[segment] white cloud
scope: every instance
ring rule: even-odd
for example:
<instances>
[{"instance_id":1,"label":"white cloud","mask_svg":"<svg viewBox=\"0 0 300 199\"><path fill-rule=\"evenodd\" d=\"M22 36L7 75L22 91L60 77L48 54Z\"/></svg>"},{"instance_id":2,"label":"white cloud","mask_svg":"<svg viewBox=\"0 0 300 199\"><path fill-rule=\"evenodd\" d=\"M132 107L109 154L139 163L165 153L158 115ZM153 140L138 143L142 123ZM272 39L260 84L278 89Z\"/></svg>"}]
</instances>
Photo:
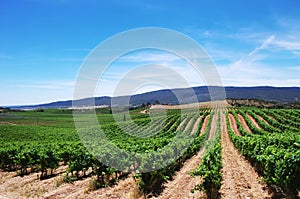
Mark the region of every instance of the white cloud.
<instances>
[{"instance_id":1,"label":"white cloud","mask_svg":"<svg viewBox=\"0 0 300 199\"><path fill-rule=\"evenodd\" d=\"M260 50L263 50L268 48L271 43L275 39L275 35L272 35L265 39L260 46L256 48L245 56L240 59L237 61L231 64L230 65L230 69L235 70L251 70L253 63L254 63L265 58L265 56L260 54L259 53Z\"/></svg>"},{"instance_id":2,"label":"white cloud","mask_svg":"<svg viewBox=\"0 0 300 199\"><path fill-rule=\"evenodd\" d=\"M252 51L245 57L241 60L246 59L244 60L251 58L252 58L251 60L256 60L252 57L256 56L257 53L261 50L268 48L271 42L275 39L275 35L272 35L265 40L263 42L260 46L256 48Z\"/></svg>"},{"instance_id":3,"label":"white cloud","mask_svg":"<svg viewBox=\"0 0 300 199\"><path fill-rule=\"evenodd\" d=\"M299 74L300 68L299 66L289 66L291 67L284 66L280 67L276 67L271 64L273 62L265 62L266 55L272 57L272 53L274 52L274 47L281 45L282 50L284 45L286 47L283 49L297 49L299 45L286 42L279 42L276 37L275 40L275 35L271 35L266 39L257 47L246 55L241 58L237 61L230 64L224 65L219 66L218 69L223 81L224 85L231 86L229 85L238 86L257 86L261 85L282 86L295 86L300 85L300 79L298 78ZM276 52L280 51L281 49L275 48ZM264 53L261 53L262 50L271 50L269 51L264 51ZM289 63L290 65L293 63Z\"/></svg>"},{"instance_id":4,"label":"white cloud","mask_svg":"<svg viewBox=\"0 0 300 199\"><path fill-rule=\"evenodd\" d=\"M229 86L259 86L263 85L276 86L300 86L300 79L298 78L300 70L300 68L292 68L288 69L280 68L275 68L271 66L258 62L256 63L252 63L251 68L250 66L244 67L239 70L236 70L228 66L219 66L218 69L219 72L223 81L224 85Z\"/></svg>"},{"instance_id":5,"label":"white cloud","mask_svg":"<svg viewBox=\"0 0 300 199\"><path fill-rule=\"evenodd\" d=\"M211 45L207 45L206 48L207 52L212 59L217 62L218 61L224 61L233 62L240 59L240 58L245 56L245 53L240 51L230 51L218 48L217 46Z\"/></svg>"},{"instance_id":6,"label":"white cloud","mask_svg":"<svg viewBox=\"0 0 300 199\"><path fill-rule=\"evenodd\" d=\"M114 74L105 74L104 78L102 78L98 85L96 95L120 95L135 94L131 92L133 91L141 92L140 87L141 86L143 87L142 91L145 91L145 89L154 90L159 87L164 88L184 88L194 86L203 85L205 84L203 79L191 65L186 62L182 62L178 63L153 64L145 66L141 65L124 72L122 75L113 73ZM114 90L120 83L118 92L114 93Z\"/></svg>"},{"instance_id":7,"label":"white cloud","mask_svg":"<svg viewBox=\"0 0 300 199\"><path fill-rule=\"evenodd\" d=\"M299 41L295 40L293 41L282 40L274 42L274 45L279 48L286 50L290 50L295 53L298 54L300 53L299 50L300 52L300 39Z\"/></svg>"},{"instance_id":8,"label":"white cloud","mask_svg":"<svg viewBox=\"0 0 300 199\"><path fill-rule=\"evenodd\" d=\"M299 71L300 73L300 66L291 66L293 67L289 67L288 69L296 71Z\"/></svg>"},{"instance_id":9,"label":"white cloud","mask_svg":"<svg viewBox=\"0 0 300 199\"><path fill-rule=\"evenodd\" d=\"M282 18L277 18L277 23L281 29L276 40L272 44L276 49L280 51L283 50L292 54L296 55L300 55L300 41L299 37L300 33L300 27L298 21L294 19Z\"/></svg>"},{"instance_id":10,"label":"white cloud","mask_svg":"<svg viewBox=\"0 0 300 199\"><path fill-rule=\"evenodd\" d=\"M8 85L0 85L2 92L6 95L0 98L0 106L21 105L37 104L46 103L52 102L60 100L68 100L72 99L74 87L74 82L72 81L60 80L46 81L18 82L15 80L13 83L7 82Z\"/></svg>"},{"instance_id":11,"label":"white cloud","mask_svg":"<svg viewBox=\"0 0 300 199\"><path fill-rule=\"evenodd\" d=\"M141 53L136 53L133 55L126 55L120 58L119 61L134 62L152 62L150 63L156 62L154 63L161 62L172 62L178 60L182 59L181 58L177 56L170 53L166 53L160 52L162 53L144 52L139 52Z\"/></svg>"}]
</instances>

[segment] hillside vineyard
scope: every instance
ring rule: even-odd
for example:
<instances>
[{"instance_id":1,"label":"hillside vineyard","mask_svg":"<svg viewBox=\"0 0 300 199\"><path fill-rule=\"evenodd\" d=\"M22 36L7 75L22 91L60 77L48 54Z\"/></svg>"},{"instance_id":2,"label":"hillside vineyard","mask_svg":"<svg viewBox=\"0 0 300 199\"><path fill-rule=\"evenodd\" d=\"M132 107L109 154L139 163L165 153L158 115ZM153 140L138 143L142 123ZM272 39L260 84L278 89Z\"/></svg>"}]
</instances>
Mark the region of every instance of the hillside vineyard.
<instances>
[{"instance_id":1,"label":"hillside vineyard","mask_svg":"<svg viewBox=\"0 0 300 199\"><path fill-rule=\"evenodd\" d=\"M118 154L110 159L116 159L115 165L126 169L121 171L106 165L101 161L107 154L99 149L97 157L93 156L82 143L74 126L71 110L47 109L43 112L31 111L14 112L0 114L0 195L9 198L67 198L72 191L72 198L149 198L153 197L164 198L197 198L201 197L212 198L232 198L247 197L251 198L286 197L294 198L300 195L300 111L295 109L236 108L232 107L216 109L205 107L195 110L191 109L183 113L176 109L168 110L165 119L158 115L151 117L142 108L129 111L133 121L122 121L122 128L115 122L111 113L105 108L97 110L97 116L99 120L107 138L119 148L134 154L144 160L140 163L128 156L126 162L118 160ZM178 157L165 167L144 173L138 173L146 168L148 164L158 164L168 156ZM94 137L99 136L98 128L91 127L83 130L86 135ZM182 138L187 135L193 138L191 143ZM94 144L91 140L90 146L97 146L99 140L95 139ZM150 153L160 151L155 157L149 157ZM160 150L167 145L171 146L167 151ZM179 151L180 147L186 147L186 151ZM122 112L117 116L123 118ZM135 136L127 132L135 132ZM159 128L163 120L163 127Z\"/></svg>"}]
</instances>

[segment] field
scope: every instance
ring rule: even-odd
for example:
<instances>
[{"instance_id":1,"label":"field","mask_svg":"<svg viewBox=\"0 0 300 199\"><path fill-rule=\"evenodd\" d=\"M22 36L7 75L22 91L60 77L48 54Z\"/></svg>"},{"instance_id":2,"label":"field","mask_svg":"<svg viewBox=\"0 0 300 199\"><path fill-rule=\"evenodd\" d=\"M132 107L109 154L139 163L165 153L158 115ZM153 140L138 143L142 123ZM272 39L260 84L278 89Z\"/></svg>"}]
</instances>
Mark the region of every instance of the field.
<instances>
[{"instance_id":1,"label":"field","mask_svg":"<svg viewBox=\"0 0 300 199\"><path fill-rule=\"evenodd\" d=\"M184 198L299 198L300 181L300 110L294 109L271 109L244 107L225 107L224 103L218 109L205 106L188 107L187 111L181 112L177 109L171 108L167 110L164 123L161 115L149 117L148 113L156 109L146 110L142 108L129 111L133 121L129 121L121 111L114 115L122 121L117 125L109 108L97 109L97 118L107 138L120 148L145 161L141 163L129 156L123 157L126 161L119 161L120 155L110 156L117 168L123 168L122 171L104 164L107 157L102 151L104 147L99 148L97 159L91 155L81 142L73 121L72 111L68 110L48 109L42 110L5 113L0 113L0 199L6 198ZM93 141L89 141L91 146L105 145L101 139L95 139L101 134L97 128L91 127L83 130L85 135L96 137ZM159 164L169 156L178 157L165 167L145 173L137 172L148 169L147 164ZM167 150L161 150L166 146L172 146ZM157 154L152 157L148 154ZM182 148L187 150L178 150Z\"/></svg>"}]
</instances>

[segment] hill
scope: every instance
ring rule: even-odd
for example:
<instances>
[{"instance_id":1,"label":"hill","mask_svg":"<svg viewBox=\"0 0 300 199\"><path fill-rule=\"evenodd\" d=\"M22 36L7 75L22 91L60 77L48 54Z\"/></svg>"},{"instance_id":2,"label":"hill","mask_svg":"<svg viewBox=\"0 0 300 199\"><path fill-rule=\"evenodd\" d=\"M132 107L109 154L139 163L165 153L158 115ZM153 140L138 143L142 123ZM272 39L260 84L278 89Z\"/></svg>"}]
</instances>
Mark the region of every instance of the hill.
<instances>
[{"instance_id":1,"label":"hill","mask_svg":"<svg viewBox=\"0 0 300 199\"><path fill-rule=\"evenodd\" d=\"M129 100L130 106L138 106L149 103L154 104L159 102L161 104L171 104L173 105L181 103L191 103L196 101L195 94L197 97L197 101L202 102L211 100L207 86L202 86L198 87L193 87L195 95L192 95L189 89L182 88L180 89L167 89L149 92L141 94L130 96L124 96L116 97L112 98L107 96L95 98L95 105L93 98L89 98L76 101L76 106L111 106L111 100L114 101L113 105L123 106L127 103L124 103ZM260 86L258 87L225 87L226 94L226 98L233 99L258 99L268 101L272 101L284 103L297 102L300 98L300 87L280 87ZM61 101L44 104L23 106L12 106L8 108L16 109L28 109L51 108L67 108L72 107L72 100L65 101ZM217 91L221 87L210 87ZM222 99L220 96L217 100Z\"/></svg>"}]
</instances>

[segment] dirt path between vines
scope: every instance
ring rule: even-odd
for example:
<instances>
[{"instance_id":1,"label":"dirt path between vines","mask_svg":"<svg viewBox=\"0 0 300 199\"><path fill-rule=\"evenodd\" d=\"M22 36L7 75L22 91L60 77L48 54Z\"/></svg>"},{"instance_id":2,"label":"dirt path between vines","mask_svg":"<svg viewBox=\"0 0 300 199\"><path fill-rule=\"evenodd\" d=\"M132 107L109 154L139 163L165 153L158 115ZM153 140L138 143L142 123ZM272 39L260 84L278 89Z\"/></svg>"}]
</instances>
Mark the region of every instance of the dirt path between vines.
<instances>
[{"instance_id":1,"label":"dirt path between vines","mask_svg":"<svg viewBox=\"0 0 300 199\"><path fill-rule=\"evenodd\" d=\"M251 121L256 128L261 129L261 128L254 118L248 114L247 115L247 116Z\"/></svg>"},{"instance_id":2,"label":"dirt path between vines","mask_svg":"<svg viewBox=\"0 0 300 199\"><path fill-rule=\"evenodd\" d=\"M201 116L199 117L198 118L194 124L193 128L191 132L192 134L195 133L199 133L195 131L197 131L197 130L202 117L204 116Z\"/></svg>"},{"instance_id":3,"label":"dirt path between vines","mask_svg":"<svg viewBox=\"0 0 300 199\"><path fill-rule=\"evenodd\" d=\"M0 172L0 199L5 198L16 198L20 199L25 198L36 198L43 195L48 191L51 190L56 189L58 184L59 183L61 178L60 174L64 173L67 167L66 166L62 166L53 172L58 175L49 179L41 180L37 176L41 173L34 173L27 175L23 177L18 176L16 172Z\"/></svg>"},{"instance_id":4,"label":"dirt path between vines","mask_svg":"<svg viewBox=\"0 0 300 199\"><path fill-rule=\"evenodd\" d=\"M191 189L192 189L198 184L201 182L201 176L193 177L191 177L188 173L197 168L205 151L205 147L202 147L198 153L194 156L185 162L183 167L176 173L172 181L168 181L168 182L164 184L164 189L161 195L156 198L163 199L175 199L182 198L186 199L191 198L200 198L205 196L204 192L195 191L195 193L191 193ZM212 120L212 124L208 139L210 139L215 136L217 118L217 114L215 114ZM202 127L200 134L202 134L205 132L201 132L206 129ZM208 118L207 116L207 121L205 125L207 125L209 116Z\"/></svg>"},{"instance_id":5,"label":"dirt path between vines","mask_svg":"<svg viewBox=\"0 0 300 199\"><path fill-rule=\"evenodd\" d=\"M267 124L269 124L263 117L257 114L256 115L259 119Z\"/></svg>"},{"instance_id":6,"label":"dirt path between vines","mask_svg":"<svg viewBox=\"0 0 300 199\"><path fill-rule=\"evenodd\" d=\"M128 177L120 179L115 185L103 188L93 191L88 191L91 189L94 177L88 177L84 179L76 181L72 183L64 183L62 174L64 173L67 167L63 166L56 170L55 173L61 174L54 177L42 181L37 178L38 173L33 173L23 177L16 176L16 172L0 172L0 199L15 198L21 199L26 198L41 198L56 199L65 198L69 199L78 198L88 198L92 199L96 198L103 199L119 198L126 199L139 198L139 187L134 179L131 174ZM200 116L196 121L193 127L193 131L196 131L201 118ZM186 125L185 130L191 125L191 119ZM185 121L182 121L181 125Z\"/></svg>"},{"instance_id":7,"label":"dirt path between vines","mask_svg":"<svg viewBox=\"0 0 300 199\"><path fill-rule=\"evenodd\" d=\"M249 133L253 133L252 132L246 122L242 115L238 114L238 118L243 127L243 129Z\"/></svg>"},{"instance_id":8,"label":"dirt path between vines","mask_svg":"<svg viewBox=\"0 0 300 199\"><path fill-rule=\"evenodd\" d=\"M9 122L1 121L0 120L0 124L3 124L14 125L14 126L17 125L17 124Z\"/></svg>"},{"instance_id":9,"label":"dirt path between vines","mask_svg":"<svg viewBox=\"0 0 300 199\"><path fill-rule=\"evenodd\" d=\"M70 198L68 199L77 198L81 198L92 199L96 198L103 199L117 199L121 198L123 199L142 198L139 193L139 187L137 183L132 176L131 174L127 177L119 180L115 185L108 187L97 189L99 190L92 191L88 193L87 194L86 190L90 183L91 184L93 179L92 178L85 180L82 182L74 182L77 183L72 186L73 187L67 186L62 186L52 192L46 194L47 198ZM192 120L191 120L186 123L185 129L189 128L191 124ZM181 122L179 126L181 127L185 121L185 120ZM195 124L193 128L194 129L196 124ZM200 121L201 120L199 120L198 125ZM197 123L198 119L196 122Z\"/></svg>"},{"instance_id":10,"label":"dirt path between vines","mask_svg":"<svg viewBox=\"0 0 300 199\"><path fill-rule=\"evenodd\" d=\"M266 184L262 180L255 171L253 167L246 161L244 157L240 155L240 154L231 141L227 131L225 114L221 113L221 127L222 131L221 135L222 149L222 179L220 192L221 194L221 198L230 199L234 198L239 199L244 199L271 198L271 196L268 192ZM230 127L234 129L236 127L232 126Z\"/></svg>"},{"instance_id":11,"label":"dirt path between vines","mask_svg":"<svg viewBox=\"0 0 300 199\"><path fill-rule=\"evenodd\" d=\"M200 132L199 136L200 135L204 134L208 125L209 120L210 116L211 115L207 115L205 119L204 120L203 124L201 128Z\"/></svg>"},{"instance_id":12,"label":"dirt path between vines","mask_svg":"<svg viewBox=\"0 0 300 199\"><path fill-rule=\"evenodd\" d=\"M228 114L230 125L232 129L235 134L241 136L241 134L238 129L234 116L232 114Z\"/></svg>"},{"instance_id":13,"label":"dirt path between vines","mask_svg":"<svg viewBox=\"0 0 300 199\"><path fill-rule=\"evenodd\" d=\"M193 121L192 118L190 118L183 130L183 132L187 130L192 124Z\"/></svg>"},{"instance_id":14,"label":"dirt path between vines","mask_svg":"<svg viewBox=\"0 0 300 199\"><path fill-rule=\"evenodd\" d=\"M177 131L183 126L186 120L188 120L188 118L186 118L182 120L181 121L177 128ZM187 126L189 122L188 122L186 126Z\"/></svg>"},{"instance_id":15,"label":"dirt path between vines","mask_svg":"<svg viewBox=\"0 0 300 199\"><path fill-rule=\"evenodd\" d=\"M87 198L91 198L91 199L96 197L103 198L139 198L144 198L141 196L139 196L138 190L138 186L132 177L130 177L120 182L121 183L117 186L115 186L115 188L105 192L104 194L98 193L98 191L96 191L89 195ZM194 125L191 132L196 132L197 129L201 119L201 117L198 117L194 124ZM186 124L185 129L189 128L192 122L192 120L191 120ZM184 122L183 120L182 123L180 125L181 127Z\"/></svg>"},{"instance_id":16,"label":"dirt path between vines","mask_svg":"<svg viewBox=\"0 0 300 199\"><path fill-rule=\"evenodd\" d=\"M122 198L126 199L137 198L139 197L138 192L138 187L135 181L131 176L122 179L114 185L109 187L101 188L94 191L90 191L94 177L88 177L84 179L76 181L72 183L64 183L64 178L61 174L57 176L44 180L39 180L36 173L31 174L23 177L17 176L15 172L0 172L0 199L13 199L17 198L19 199L32 198L55 199L67 199L80 198L101 199ZM64 166L55 171L55 173L64 173L67 166Z\"/></svg>"}]
</instances>

